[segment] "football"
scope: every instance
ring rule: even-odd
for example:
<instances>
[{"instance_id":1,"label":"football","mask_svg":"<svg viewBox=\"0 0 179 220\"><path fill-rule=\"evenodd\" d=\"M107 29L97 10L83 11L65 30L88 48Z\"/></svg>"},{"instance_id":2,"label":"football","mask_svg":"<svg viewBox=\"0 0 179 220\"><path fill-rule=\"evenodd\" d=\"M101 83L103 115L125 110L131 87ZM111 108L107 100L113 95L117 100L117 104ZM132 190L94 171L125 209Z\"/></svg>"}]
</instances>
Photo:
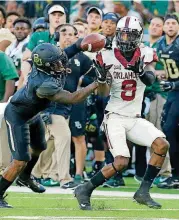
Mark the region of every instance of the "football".
<instances>
[{"instance_id":1,"label":"football","mask_svg":"<svg viewBox=\"0 0 179 220\"><path fill-rule=\"evenodd\" d=\"M101 50L103 48L104 48L106 41L106 37L100 34L96 33L93 33L88 35L82 40L81 45L81 47L84 51L97 52Z\"/></svg>"}]
</instances>

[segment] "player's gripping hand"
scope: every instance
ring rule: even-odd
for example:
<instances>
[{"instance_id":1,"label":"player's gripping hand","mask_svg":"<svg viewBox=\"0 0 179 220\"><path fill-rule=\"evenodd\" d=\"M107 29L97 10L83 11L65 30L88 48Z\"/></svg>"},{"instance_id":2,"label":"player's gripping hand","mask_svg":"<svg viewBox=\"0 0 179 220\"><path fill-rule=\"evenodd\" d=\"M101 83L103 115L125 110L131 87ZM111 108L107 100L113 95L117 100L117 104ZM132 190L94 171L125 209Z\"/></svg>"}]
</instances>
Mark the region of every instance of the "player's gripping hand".
<instances>
[{"instance_id":1,"label":"player's gripping hand","mask_svg":"<svg viewBox=\"0 0 179 220\"><path fill-rule=\"evenodd\" d=\"M141 58L140 56L138 59L135 64L136 65L132 65L128 64L127 67L127 69L132 71L137 74L139 74L139 78L140 77L143 75L144 71L144 56Z\"/></svg>"},{"instance_id":2,"label":"player's gripping hand","mask_svg":"<svg viewBox=\"0 0 179 220\"><path fill-rule=\"evenodd\" d=\"M160 87L162 91L170 91L174 89L175 87L175 86L174 82L165 81L161 81L160 83Z\"/></svg>"},{"instance_id":3,"label":"player's gripping hand","mask_svg":"<svg viewBox=\"0 0 179 220\"><path fill-rule=\"evenodd\" d=\"M108 65L107 67L105 63L101 65L99 61L97 60L98 61L93 60L93 63L95 68L97 79L98 82L102 84L106 83L107 81L107 75L109 71L109 70L112 66L113 65Z\"/></svg>"}]
</instances>

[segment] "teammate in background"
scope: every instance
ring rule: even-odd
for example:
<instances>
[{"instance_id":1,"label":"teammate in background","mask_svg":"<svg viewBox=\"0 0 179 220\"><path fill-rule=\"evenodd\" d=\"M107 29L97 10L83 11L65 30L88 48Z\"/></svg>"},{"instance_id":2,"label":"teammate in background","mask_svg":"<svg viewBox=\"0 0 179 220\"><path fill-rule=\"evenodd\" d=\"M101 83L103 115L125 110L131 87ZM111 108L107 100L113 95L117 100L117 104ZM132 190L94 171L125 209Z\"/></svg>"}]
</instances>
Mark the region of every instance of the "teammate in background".
<instances>
[{"instance_id":1,"label":"teammate in background","mask_svg":"<svg viewBox=\"0 0 179 220\"><path fill-rule=\"evenodd\" d=\"M162 127L165 134L170 144L169 154L170 156L170 161L172 169L172 177L170 177L165 181L157 185L160 188L179 188L179 164L178 160L179 156L179 145L178 147L179 142L177 137L178 135L179 113L178 109L179 103L179 38L178 34L179 28L179 22L176 15L167 14L164 20L164 28L165 36L158 42L157 51L158 52L160 61L163 63L165 71L164 73L165 75L166 81L161 81L160 84L163 91L169 91L166 103L163 110L163 118Z\"/></svg>"},{"instance_id":2,"label":"teammate in background","mask_svg":"<svg viewBox=\"0 0 179 220\"><path fill-rule=\"evenodd\" d=\"M31 70L31 65L29 62L29 60L31 57L32 50L38 45L44 43L50 43L55 44L54 35L55 29L60 25L66 23L66 13L64 8L60 5L55 3L50 3L52 4L47 5L44 11L45 20L48 24L49 22L49 30L41 32L36 32L32 34L28 43L26 49L23 54L22 61L21 75L20 78L18 88L21 88L23 85L23 83L26 78L28 74Z\"/></svg>"},{"instance_id":3,"label":"teammate in background","mask_svg":"<svg viewBox=\"0 0 179 220\"><path fill-rule=\"evenodd\" d=\"M29 20L30 19L24 18L17 18L13 24L14 32L14 34L16 38L17 39L13 42L7 47L5 52L13 61L20 76L21 65L22 53L22 52L24 45L26 45L27 44L29 40L29 36L31 32L31 24Z\"/></svg>"},{"instance_id":4,"label":"teammate in background","mask_svg":"<svg viewBox=\"0 0 179 220\"><path fill-rule=\"evenodd\" d=\"M98 87L98 83L94 82L85 88L73 93L63 90L63 89L68 71L68 57L71 58L76 53L81 52L81 41L77 41L77 43L67 48L63 51L50 43L45 43L37 46L33 51L32 56L32 60L34 64L32 72L29 75L26 85L17 91L8 104L5 111L5 119L8 131L9 144L13 158L12 161L0 178L0 208L12 208L4 199L4 193L10 186L17 177L20 174L23 179L33 191L37 190L37 192L44 192L44 188L40 191L41 185L34 182L31 178L31 172L38 159L39 155L46 147L44 126L41 118L37 114L46 108L51 101L69 104L73 104L82 101ZM29 151L29 144L31 147L31 151ZM33 124L29 123L32 119Z\"/></svg>"},{"instance_id":5,"label":"teammate in background","mask_svg":"<svg viewBox=\"0 0 179 220\"><path fill-rule=\"evenodd\" d=\"M145 87L151 85L155 80L154 69L151 63L156 61L156 56L152 48L141 46L141 44L143 33L143 28L137 17L127 16L120 19L117 25L116 36L116 47L112 50L103 51L97 55L97 61L94 63L99 72L98 79L99 84L98 91L100 95L108 96L110 92L110 99L106 108L103 124L111 152L114 158L114 162L103 167L101 171L96 174L89 182L79 186L75 189L74 193L82 210L91 210L90 198L94 189L104 183L106 179L110 178L127 167L130 155L128 147L126 143L126 139L134 143L144 146L152 147L153 153L151 157L145 174L142 182L139 188L133 197L136 202L143 204L151 208L161 208L161 205L153 200L150 196L149 191L153 181L159 172L164 161L169 145L165 139L165 135L152 124L144 119L140 118L142 101ZM111 74L112 78L110 85L106 84L107 73Z\"/></svg>"}]
</instances>

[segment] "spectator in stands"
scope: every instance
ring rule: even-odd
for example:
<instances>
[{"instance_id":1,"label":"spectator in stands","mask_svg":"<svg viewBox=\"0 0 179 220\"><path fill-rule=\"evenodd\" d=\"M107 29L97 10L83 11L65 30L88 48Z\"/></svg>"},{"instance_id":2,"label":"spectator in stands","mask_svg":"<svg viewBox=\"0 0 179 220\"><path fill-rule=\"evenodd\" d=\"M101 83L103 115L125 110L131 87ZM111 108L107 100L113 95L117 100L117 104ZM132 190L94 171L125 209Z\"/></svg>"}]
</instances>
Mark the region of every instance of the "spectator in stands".
<instances>
[{"instance_id":1,"label":"spectator in stands","mask_svg":"<svg viewBox=\"0 0 179 220\"><path fill-rule=\"evenodd\" d=\"M20 76L21 65L22 53L23 52L22 50L25 44L27 44L29 40L29 35L31 32L31 25L30 21L26 18L17 18L13 24L15 38L17 39L7 47L5 53L12 59L17 70Z\"/></svg>"},{"instance_id":2,"label":"spectator in stands","mask_svg":"<svg viewBox=\"0 0 179 220\"><path fill-rule=\"evenodd\" d=\"M76 22L72 25L77 29L78 33L78 37L81 38L85 37L87 34L85 26L82 22Z\"/></svg>"},{"instance_id":3,"label":"spectator in stands","mask_svg":"<svg viewBox=\"0 0 179 220\"><path fill-rule=\"evenodd\" d=\"M18 14L22 17L24 17L26 13L25 12L24 4L19 4L17 10Z\"/></svg>"},{"instance_id":4,"label":"spectator in stands","mask_svg":"<svg viewBox=\"0 0 179 220\"><path fill-rule=\"evenodd\" d=\"M121 1L117 0L113 0L114 6L114 12L118 14L118 15L122 17L127 15L132 16L138 17L142 22L143 20L140 14L134 9L131 1L119 0Z\"/></svg>"},{"instance_id":5,"label":"spectator in stands","mask_svg":"<svg viewBox=\"0 0 179 220\"><path fill-rule=\"evenodd\" d=\"M114 37L115 33L116 33L116 29L117 23L119 19L118 15L114 13L110 12L109 12L105 14L104 14L101 26L102 28L102 34L106 36L107 38L107 36Z\"/></svg>"},{"instance_id":6,"label":"spectator in stands","mask_svg":"<svg viewBox=\"0 0 179 220\"><path fill-rule=\"evenodd\" d=\"M4 8L0 6L0 28L4 27L4 25L6 21L6 13Z\"/></svg>"},{"instance_id":7,"label":"spectator in stands","mask_svg":"<svg viewBox=\"0 0 179 220\"><path fill-rule=\"evenodd\" d=\"M17 8L18 4L16 0L12 0L10 1L6 1L5 5L6 9L7 14L8 13L13 11L17 11Z\"/></svg>"},{"instance_id":8,"label":"spectator in stands","mask_svg":"<svg viewBox=\"0 0 179 220\"><path fill-rule=\"evenodd\" d=\"M178 19L179 17L179 0L171 0L170 2L169 0L168 11L170 13L175 13L173 14L177 15Z\"/></svg>"},{"instance_id":9,"label":"spectator in stands","mask_svg":"<svg viewBox=\"0 0 179 220\"><path fill-rule=\"evenodd\" d=\"M14 21L20 17L20 16L17 12L13 11L8 13L7 12L6 19L5 28L8 28L13 34L13 25Z\"/></svg>"},{"instance_id":10,"label":"spectator in stands","mask_svg":"<svg viewBox=\"0 0 179 220\"><path fill-rule=\"evenodd\" d=\"M148 10L152 15L158 16L156 15L161 16L165 16L165 15L167 12L169 0L165 0L159 1L160 0L149 2L151 1L148 1L142 0L141 3L144 7L143 13L146 14Z\"/></svg>"},{"instance_id":11,"label":"spectator in stands","mask_svg":"<svg viewBox=\"0 0 179 220\"><path fill-rule=\"evenodd\" d=\"M87 35L89 31L88 30L88 23L85 19L81 18L78 18L74 20L74 24L78 23L82 23L84 25L85 29L85 37Z\"/></svg>"},{"instance_id":12,"label":"spectator in stands","mask_svg":"<svg viewBox=\"0 0 179 220\"><path fill-rule=\"evenodd\" d=\"M88 27L89 33L100 32L101 25L102 21L103 13L101 9L95 6L91 6L87 11L87 17Z\"/></svg>"}]
</instances>

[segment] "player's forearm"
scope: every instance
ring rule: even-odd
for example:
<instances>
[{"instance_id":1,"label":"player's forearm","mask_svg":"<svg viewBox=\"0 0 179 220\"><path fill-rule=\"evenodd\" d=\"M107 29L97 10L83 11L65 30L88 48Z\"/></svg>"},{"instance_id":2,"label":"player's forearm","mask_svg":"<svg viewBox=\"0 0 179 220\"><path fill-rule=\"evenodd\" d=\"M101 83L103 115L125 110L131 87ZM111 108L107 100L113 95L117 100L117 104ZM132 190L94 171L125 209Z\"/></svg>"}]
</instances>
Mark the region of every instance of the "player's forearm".
<instances>
[{"instance_id":1,"label":"player's forearm","mask_svg":"<svg viewBox=\"0 0 179 220\"><path fill-rule=\"evenodd\" d=\"M72 45L64 49L64 50L67 55L68 59L72 58L73 56L83 50L81 50L81 49L76 46L76 44L72 44Z\"/></svg>"},{"instance_id":2,"label":"player's forearm","mask_svg":"<svg viewBox=\"0 0 179 220\"><path fill-rule=\"evenodd\" d=\"M109 96L110 92L110 88L108 84L106 83L103 84L101 83L100 82L97 90L99 95L105 97Z\"/></svg>"},{"instance_id":3,"label":"player's forearm","mask_svg":"<svg viewBox=\"0 0 179 220\"><path fill-rule=\"evenodd\" d=\"M73 104L84 101L98 86L98 83L97 82L93 82L93 83L86 87L75 92L71 93L65 93L62 95L61 91L55 95L54 96L52 101L58 102L66 104Z\"/></svg>"}]
</instances>

